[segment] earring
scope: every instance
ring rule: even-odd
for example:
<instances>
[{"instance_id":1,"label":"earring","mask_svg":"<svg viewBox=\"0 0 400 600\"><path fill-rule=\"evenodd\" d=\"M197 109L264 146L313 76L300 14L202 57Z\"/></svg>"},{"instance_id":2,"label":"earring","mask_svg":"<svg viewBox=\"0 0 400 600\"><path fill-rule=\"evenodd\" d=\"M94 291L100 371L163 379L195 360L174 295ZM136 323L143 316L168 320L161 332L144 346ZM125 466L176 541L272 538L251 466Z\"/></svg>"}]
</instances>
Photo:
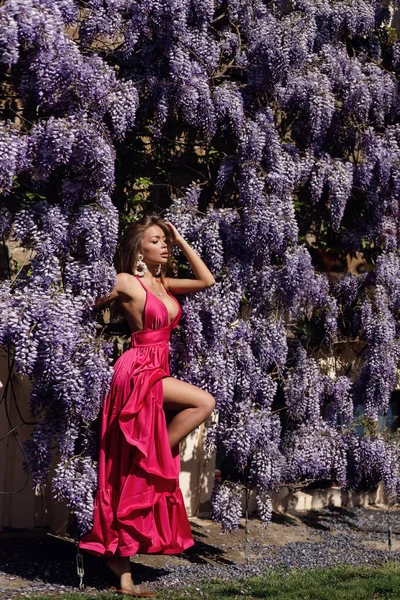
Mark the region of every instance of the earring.
<instances>
[{"instance_id":1,"label":"earring","mask_svg":"<svg viewBox=\"0 0 400 600\"><path fill-rule=\"evenodd\" d=\"M134 273L134 275L141 277L143 277L145 273L147 270L147 266L145 262L143 260L143 255L139 254L137 258L136 269Z\"/></svg>"},{"instance_id":2,"label":"earring","mask_svg":"<svg viewBox=\"0 0 400 600\"><path fill-rule=\"evenodd\" d=\"M162 271L161 264L159 264L155 272L155 276L157 277L160 276Z\"/></svg>"}]
</instances>

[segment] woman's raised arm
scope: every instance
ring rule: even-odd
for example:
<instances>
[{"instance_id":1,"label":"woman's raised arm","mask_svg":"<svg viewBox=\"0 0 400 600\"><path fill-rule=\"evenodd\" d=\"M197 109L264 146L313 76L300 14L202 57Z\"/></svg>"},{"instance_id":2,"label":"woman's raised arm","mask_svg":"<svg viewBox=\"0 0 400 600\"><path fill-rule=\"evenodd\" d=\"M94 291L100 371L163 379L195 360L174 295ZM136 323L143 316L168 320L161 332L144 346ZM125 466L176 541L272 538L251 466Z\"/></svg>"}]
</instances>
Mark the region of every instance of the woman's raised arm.
<instances>
[{"instance_id":1,"label":"woman's raised arm","mask_svg":"<svg viewBox=\"0 0 400 600\"><path fill-rule=\"evenodd\" d=\"M181 249L188 261L196 278L193 279L165 278L165 282L169 290L174 294L187 294L197 292L215 285L215 280L212 274L201 258L197 254L178 232L171 223L167 223L171 232L171 240L172 244L177 246Z\"/></svg>"}]
</instances>

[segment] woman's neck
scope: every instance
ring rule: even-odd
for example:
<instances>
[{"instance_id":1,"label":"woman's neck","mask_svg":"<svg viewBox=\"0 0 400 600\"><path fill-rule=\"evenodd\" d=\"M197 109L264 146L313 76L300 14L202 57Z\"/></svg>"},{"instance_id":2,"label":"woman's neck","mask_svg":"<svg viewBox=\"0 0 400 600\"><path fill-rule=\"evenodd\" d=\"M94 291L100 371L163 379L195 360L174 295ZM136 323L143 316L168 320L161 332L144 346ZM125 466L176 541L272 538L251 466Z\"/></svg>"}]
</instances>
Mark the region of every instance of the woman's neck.
<instances>
[{"instance_id":1,"label":"woman's neck","mask_svg":"<svg viewBox=\"0 0 400 600\"><path fill-rule=\"evenodd\" d=\"M151 283L153 283L156 281L155 268L153 273L150 269L149 266L146 272L143 277L143 280L145 280Z\"/></svg>"}]
</instances>

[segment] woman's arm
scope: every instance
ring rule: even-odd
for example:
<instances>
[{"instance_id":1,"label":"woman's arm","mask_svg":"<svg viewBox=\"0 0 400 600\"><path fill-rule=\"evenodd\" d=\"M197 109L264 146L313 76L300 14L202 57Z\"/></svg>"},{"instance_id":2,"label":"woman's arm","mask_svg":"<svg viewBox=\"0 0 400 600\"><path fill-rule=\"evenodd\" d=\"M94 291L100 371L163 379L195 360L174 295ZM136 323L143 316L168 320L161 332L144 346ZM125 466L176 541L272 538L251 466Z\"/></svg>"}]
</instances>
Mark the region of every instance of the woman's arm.
<instances>
[{"instance_id":1,"label":"woman's arm","mask_svg":"<svg viewBox=\"0 0 400 600\"><path fill-rule=\"evenodd\" d=\"M171 233L171 239L172 243L180 248L188 260L196 279L185 279L165 278L165 282L169 290L174 294L188 294L203 290L212 286L215 284L215 279L203 261L178 232L172 224L168 223Z\"/></svg>"},{"instance_id":2,"label":"woman's arm","mask_svg":"<svg viewBox=\"0 0 400 600\"><path fill-rule=\"evenodd\" d=\"M131 276L125 273L120 273L116 275L116 282L113 289L109 295L103 298L97 298L95 302L92 306L93 309L98 309L102 308L126 292L128 285L129 285Z\"/></svg>"},{"instance_id":3,"label":"woman's arm","mask_svg":"<svg viewBox=\"0 0 400 600\"><path fill-rule=\"evenodd\" d=\"M91 308L96 310L102 308L114 300L118 297L118 294L114 288L108 296L101 298L97 298L94 304L93 304Z\"/></svg>"}]
</instances>

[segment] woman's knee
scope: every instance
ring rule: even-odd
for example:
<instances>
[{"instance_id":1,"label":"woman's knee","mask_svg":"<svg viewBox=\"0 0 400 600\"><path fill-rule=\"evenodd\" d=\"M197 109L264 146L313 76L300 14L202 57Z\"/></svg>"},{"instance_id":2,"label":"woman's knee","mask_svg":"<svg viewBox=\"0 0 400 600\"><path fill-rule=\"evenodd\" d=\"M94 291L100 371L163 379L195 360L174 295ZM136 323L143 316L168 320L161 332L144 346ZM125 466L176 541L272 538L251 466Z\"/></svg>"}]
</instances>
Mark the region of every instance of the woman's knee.
<instances>
[{"instance_id":1,"label":"woman's knee","mask_svg":"<svg viewBox=\"0 0 400 600\"><path fill-rule=\"evenodd\" d=\"M215 400L213 396L207 392L203 392L203 396L201 405L204 411L205 418L207 418L213 411L215 407Z\"/></svg>"}]
</instances>

